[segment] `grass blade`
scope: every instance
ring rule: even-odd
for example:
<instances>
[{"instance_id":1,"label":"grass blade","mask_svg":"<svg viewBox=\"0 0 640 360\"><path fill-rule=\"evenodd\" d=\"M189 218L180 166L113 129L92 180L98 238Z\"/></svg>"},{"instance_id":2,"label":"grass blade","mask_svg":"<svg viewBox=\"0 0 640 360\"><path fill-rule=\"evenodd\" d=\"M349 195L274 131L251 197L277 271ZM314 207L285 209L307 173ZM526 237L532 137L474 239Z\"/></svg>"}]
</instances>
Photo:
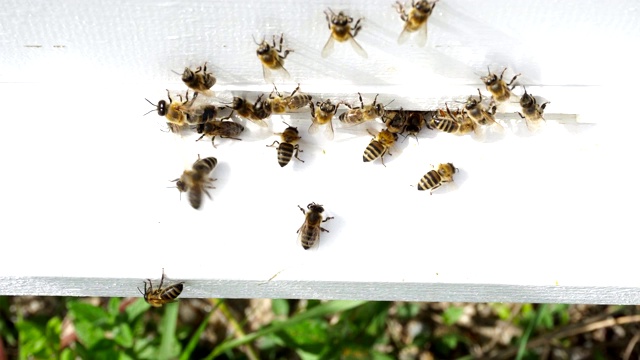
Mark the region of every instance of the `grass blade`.
<instances>
[{"instance_id":1,"label":"grass blade","mask_svg":"<svg viewBox=\"0 0 640 360\"><path fill-rule=\"evenodd\" d=\"M214 313L217 308L219 304L216 304L205 316L203 320L190 339L189 343L187 344L180 357L180 360L187 360L191 358L191 354L195 349L199 341L200 337L202 333L206 328L209 322L210 317Z\"/></svg>"},{"instance_id":2,"label":"grass blade","mask_svg":"<svg viewBox=\"0 0 640 360\"><path fill-rule=\"evenodd\" d=\"M210 360L223 353L238 346L245 344L267 334L279 331L287 327L309 319L352 309L366 303L366 301L347 301L337 300L322 304L282 322L276 323L240 338L227 341L224 342L217 347L208 355L206 359Z\"/></svg>"},{"instance_id":3,"label":"grass blade","mask_svg":"<svg viewBox=\"0 0 640 360\"><path fill-rule=\"evenodd\" d=\"M179 304L177 301L169 304L165 305L165 311L160 322L160 328L162 332L158 358L160 360L170 359L176 357L175 351L178 346L176 338L176 329L178 316Z\"/></svg>"}]
</instances>

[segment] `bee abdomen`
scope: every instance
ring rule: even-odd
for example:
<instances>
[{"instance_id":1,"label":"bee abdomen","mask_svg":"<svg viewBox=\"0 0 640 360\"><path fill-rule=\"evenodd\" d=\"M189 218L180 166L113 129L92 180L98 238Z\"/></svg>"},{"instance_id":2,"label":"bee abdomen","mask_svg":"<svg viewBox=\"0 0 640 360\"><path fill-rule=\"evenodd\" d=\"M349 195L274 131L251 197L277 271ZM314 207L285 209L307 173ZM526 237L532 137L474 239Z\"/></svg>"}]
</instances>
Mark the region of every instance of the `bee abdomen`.
<instances>
[{"instance_id":1,"label":"bee abdomen","mask_svg":"<svg viewBox=\"0 0 640 360\"><path fill-rule=\"evenodd\" d=\"M279 145L278 150L277 156L279 165L282 167L286 166L290 161L293 155L294 150L295 146L289 143L284 142Z\"/></svg>"},{"instance_id":2,"label":"bee abdomen","mask_svg":"<svg viewBox=\"0 0 640 360\"><path fill-rule=\"evenodd\" d=\"M459 128L459 124L456 122L452 120L448 119L435 119L435 117L433 121L434 123L434 127L439 130L444 132L451 133L456 133Z\"/></svg>"},{"instance_id":3,"label":"bee abdomen","mask_svg":"<svg viewBox=\"0 0 640 360\"><path fill-rule=\"evenodd\" d=\"M418 190L422 191L425 190L429 190L434 189L440 186L442 181L441 177L436 170L431 170L420 179L418 186Z\"/></svg>"},{"instance_id":4,"label":"bee abdomen","mask_svg":"<svg viewBox=\"0 0 640 360\"><path fill-rule=\"evenodd\" d=\"M201 159L198 161L193 165L193 169L198 172L203 172L208 173L210 172L216 167L217 163L217 159L214 157L206 157L208 158Z\"/></svg>"},{"instance_id":5,"label":"bee abdomen","mask_svg":"<svg viewBox=\"0 0 640 360\"><path fill-rule=\"evenodd\" d=\"M365 150L363 156L363 162L369 162L374 160L381 156L386 150L386 148L383 144L376 140L372 140Z\"/></svg>"},{"instance_id":6,"label":"bee abdomen","mask_svg":"<svg viewBox=\"0 0 640 360\"><path fill-rule=\"evenodd\" d=\"M162 292L161 297L164 300L173 300L177 298L181 293L183 289L183 285L182 283L178 283L167 288Z\"/></svg>"},{"instance_id":7,"label":"bee abdomen","mask_svg":"<svg viewBox=\"0 0 640 360\"><path fill-rule=\"evenodd\" d=\"M304 249L307 250L315 245L316 239L313 234L314 233L306 233L301 235L301 244Z\"/></svg>"}]
</instances>

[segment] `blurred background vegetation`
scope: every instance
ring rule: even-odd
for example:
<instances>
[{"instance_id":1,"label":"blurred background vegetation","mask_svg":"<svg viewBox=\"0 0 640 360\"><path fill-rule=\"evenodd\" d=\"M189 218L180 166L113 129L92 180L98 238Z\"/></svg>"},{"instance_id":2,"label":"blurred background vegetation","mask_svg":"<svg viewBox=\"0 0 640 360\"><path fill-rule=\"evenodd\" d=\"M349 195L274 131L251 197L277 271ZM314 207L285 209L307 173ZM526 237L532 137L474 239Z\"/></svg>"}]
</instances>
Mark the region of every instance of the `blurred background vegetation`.
<instances>
[{"instance_id":1,"label":"blurred background vegetation","mask_svg":"<svg viewBox=\"0 0 640 360\"><path fill-rule=\"evenodd\" d=\"M634 306L564 305L560 304L442 303L294 300L272 299L183 299L160 308L152 308L140 298L0 297L0 359L352 359L547 359L640 359L640 307Z\"/></svg>"}]
</instances>

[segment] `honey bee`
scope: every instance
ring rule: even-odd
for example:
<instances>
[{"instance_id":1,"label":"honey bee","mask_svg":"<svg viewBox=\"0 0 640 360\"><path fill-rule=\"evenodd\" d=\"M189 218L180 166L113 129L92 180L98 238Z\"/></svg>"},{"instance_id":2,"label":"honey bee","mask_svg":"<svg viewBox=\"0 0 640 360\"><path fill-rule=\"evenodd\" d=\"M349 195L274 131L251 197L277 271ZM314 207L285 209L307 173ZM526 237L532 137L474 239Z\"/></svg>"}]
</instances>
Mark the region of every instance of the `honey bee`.
<instances>
[{"instance_id":1,"label":"honey bee","mask_svg":"<svg viewBox=\"0 0 640 360\"><path fill-rule=\"evenodd\" d=\"M376 119L378 117L383 117L385 113L385 107L381 104L377 104L377 99L378 95L377 93L372 104L365 106L360 93L358 93L361 107L354 107L348 104L342 103L350 109L340 114L339 119L341 122L347 126L352 126L360 124L364 122Z\"/></svg>"},{"instance_id":2,"label":"honey bee","mask_svg":"<svg viewBox=\"0 0 640 360\"><path fill-rule=\"evenodd\" d=\"M206 61L202 67L197 67L195 71L191 70L190 68L186 67L182 75L182 80L185 84L188 87L192 90L197 93L199 92L210 93L209 89L216 83L216 79L211 73L207 73L207 64Z\"/></svg>"},{"instance_id":3,"label":"honey bee","mask_svg":"<svg viewBox=\"0 0 640 360\"><path fill-rule=\"evenodd\" d=\"M326 125L324 133L327 139L332 140L334 137L334 132L332 123L332 119L337 111L340 103L336 104L337 105L332 104L330 99L326 99L324 102L317 101L314 107L314 102L310 102L310 107L312 119L312 123L308 130L310 134L314 134L318 132L321 125Z\"/></svg>"},{"instance_id":4,"label":"honey bee","mask_svg":"<svg viewBox=\"0 0 640 360\"><path fill-rule=\"evenodd\" d=\"M263 70L263 76L266 82L273 83L272 76L272 72L279 72L282 77L286 79L291 78L288 72L284 67L284 60L292 50L288 49L282 50L283 42L283 34L281 34L278 49L276 46L276 36L273 35L272 45L263 39L262 43L259 43L254 40L258 46L256 53L262 64Z\"/></svg>"},{"instance_id":5,"label":"honey bee","mask_svg":"<svg viewBox=\"0 0 640 360\"><path fill-rule=\"evenodd\" d=\"M196 140L197 141L201 140L205 136L212 136L212 144L215 149L216 147L214 141L216 136L220 136L222 138L228 138L236 140L242 140L236 137L245 129L242 125L232 121L210 120L203 123L198 126L197 131L198 133L202 134L201 137Z\"/></svg>"},{"instance_id":6,"label":"honey bee","mask_svg":"<svg viewBox=\"0 0 640 360\"><path fill-rule=\"evenodd\" d=\"M401 19L406 23L398 39L398 44L403 44L408 40L410 33L417 32L417 42L418 46L422 47L426 44L427 38L427 21L432 13L438 0L431 2L424 0L412 0L412 7L408 14L403 3L397 1L395 5L396 9L400 15Z\"/></svg>"},{"instance_id":7,"label":"honey bee","mask_svg":"<svg viewBox=\"0 0 640 360\"><path fill-rule=\"evenodd\" d=\"M406 114L402 108L398 111L390 111L385 114L382 119L386 126L386 130L392 133L400 134L404 131L406 124Z\"/></svg>"},{"instance_id":8,"label":"honey bee","mask_svg":"<svg viewBox=\"0 0 640 360\"><path fill-rule=\"evenodd\" d=\"M298 230L298 239L302 246L305 250L309 249L319 242L320 232L329 232L329 231L321 227L321 223L326 222L334 217L328 217L323 220L322 214L324 211L324 207L313 202L307 205L308 211L305 211L302 207L298 206L305 216L305 221L302 226Z\"/></svg>"},{"instance_id":9,"label":"honey bee","mask_svg":"<svg viewBox=\"0 0 640 360\"><path fill-rule=\"evenodd\" d=\"M189 123L189 117L191 116L195 117L200 116L204 113L204 109L194 107L193 105L197 97L197 92L190 100L188 90L185 96L186 99L183 101L182 96L178 95L180 101L174 101L170 95L169 90L167 90L167 95L169 100L168 104L165 100L160 100L157 105L145 98L147 102L156 107L156 110L159 116L163 116L167 119L167 123L170 124L170 128L171 130L185 126ZM151 110L143 115L146 115L155 110ZM175 125L176 127L171 126L171 125Z\"/></svg>"},{"instance_id":10,"label":"honey bee","mask_svg":"<svg viewBox=\"0 0 640 360\"><path fill-rule=\"evenodd\" d=\"M536 101L535 97L527 93L526 88L524 93L520 99L520 105L522 109L522 113L518 112L519 115L526 120L527 126L530 131L535 130L539 124L541 120L545 121L543 114L544 110L549 102L546 102L540 105Z\"/></svg>"},{"instance_id":11,"label":"honey bee","mask_svg":"<svg viewBox=\"0 0 640 360\"><path fill-rule=\"evenodd\" d=\"M181 192L188 192L189 202L194 209L199 209L202 203L202 194L205 193L211 200L211 197L207 189L211 189L215 188L210 184L217 179L214 179L208 176L217 164L217 159L214 157L209 157L202 159L198 155L198 159L192 164L192 169L184 171L180 178L173 180L176 184L176 188Z\"/></svg>"},{"instance_id":12,"label":"honey bee","mask_svg":"<svg viewBox=\"0 0 640 360\"><path fill-rule=\"evenodd\" d=\"M407 111L406 114L406 124L403 130L407 132L407 136L413 136L417 139L417 134L425 127L429 127L427 121L427 117L431 115L427 112L419 111Z\"/></svg>"},{"instance_id":13,"label":"honey bee","mask_svg":"<svg viewBox=\"0 0 640 360\"><path fill-rule=\"evenodd\" d=\"M240 116L251 121L256 124L262 127L268 127L267 123L263 120L270 116L269 106L265 103L267 102L261 100L264 95L260 95L254 104L251 103L242 98L238 97L234 97L232 103L231 108ZM227 117L230 118L233 112Z\"/></svg>"},{"instance_id":14,"label":"honey bee","mask_svg":"<svg viewBox=\"0 0 640 360\"><path fill-rule=\"evenodd\" d=\"M494 116L496 112L496 106L493 99L489 105L489 109L485 108L482 103L483 97L479 89L478 88L479 99L477 100L471 96L469 96L464 106L464 113L472 120L478 125L495 125L501 128L503 127L497 123Z\"/></svg>"},{"instance_id":15,"label":"honey bee","mask_svg":"<svg viewBox=\"0 0 640 360\"><path fill-rule=\"evenodd\" d=\"M457 170L452 163L447 163L445 164L439 164L438 168L430 171L423 176L420 180L418 184L418 190L420 191L429 190L431 194L436 189L444 183L453 181L453 175Z\"/></svg>"},{"instance_id":16,"label":"honey bee","mask_svg":"<svg viewBox=\"0 0 640 360\"><path fill-rule=\"evenodd\" d=\"M363 156L363 162L369 162L381 157L381 163L385 166L383 157L385 153L389 153L390 156L389 148L397 141L398 135L395 133L393 133L386 129L384 129L374 137L365 150Z\"/></svg>"},{"instance_id":17,"label":"honey bee","mask_svg":"<svg viewBox=\"0 0 640 360\"><path fill-rule=\"evenodd\" d=\"M146 279L149 283L149 287L147 289L147 281L144 282L144 293L138 288L139 292L143 295L144 299L147 303L153 307L160 307L168 303L174 302L183 290L183 286L184 282L180 282L169 286L165 288L162 287L165 276L163 268L161 280L159 285L154 291L151 279Z\"/></svg>"},{"instance_id":18,"label":"honey bee","mask_svg":"<svg viewBox=\"0 0 640 360\"><path fill-rule=\"evenodd\" d=\"M432 117L430 121L429 126L438 130L449 133L460 135L469 133L472 131L478 131L476 124L463 112L457 110L453 113L446 104L446 112L440 109L438 110L438 114Z\"/></svg>"},{"instance_id":19,"label":"honey bee","mask_svg":"<svg viewBox=\"0 0 640 360\"><path fill-rule=\"evenodd\" d=\"M300 93L299 90L299 83L297 87L289 96L284 97L279 93L275 85L273 90L266 101L268 111L272 113L283 113L287 111L293 111L301 108L308 105L312 98L312 96Z\"/></svg>"},{"instance_id":20,"label":"honey bee","mask_svg":"<svg viewBox=\"0 0 640 360\"><path fill-rule=\"evenodd\" d=\"M218 107L211 105L206 105L202 107L202 114L192 115L187 114L187 123L191 125L196 125L200 126L206 122L214 119L218 114Z\"/></svg>"},{"instance_id":21,"label":"honey bee","mask_svg":"<svg viewBox=\"0 0 640 360\"><path fill-rule=\"evenodd\" d=\"M292 127L286 123L284 124L288 126L283 133L275 134L281 136L281 142L275 141L270 145L265 145L268 147L273 147L277 143L279 144L277 148L277 156L279 165L282 167L286 166L290 161L293 156L300 161L305 162L298 157L298 153L302 151L297 143L297 141L301 138L298 131L296 127Z\"/></svg>"},{"instance_id":22,"label":"honey bee","mask_svg":"<svg viewBox=\"0 0 640 360\"><path fill-rule=\"evenodd\" d=\"M330 14L325 10L325 14L329 29L331 30L331 34L322 51L321 54L323 58L327 57L333 52L335 41L342 42L349 41L356 53L367 59L368 56L366 52L357 42L355 38L361 28L360 21L363 19L358 19L353 27L348 26L353 22L353 18L346 15L341 11L336 15L330 8L328 10Z\"/></svg>"},{"instance_id":23,"label":"honey bee","mask_svg":"<svg viewBox=\"0 0 640 360\"><path fill-rule=\"evenodd\" d=\"M503 70L499 78L496 74L492 73L488 67L488 75L485 77L481 77L481 79L485 84L487 89L492 95L493 100L496 102L504 102L510 99L511 95L512 95L511 91L515 88L514 81L522 74L516 74L508 84L503 80L503 76L506 70L506 68Z\"/></svg>"}]
</instances>

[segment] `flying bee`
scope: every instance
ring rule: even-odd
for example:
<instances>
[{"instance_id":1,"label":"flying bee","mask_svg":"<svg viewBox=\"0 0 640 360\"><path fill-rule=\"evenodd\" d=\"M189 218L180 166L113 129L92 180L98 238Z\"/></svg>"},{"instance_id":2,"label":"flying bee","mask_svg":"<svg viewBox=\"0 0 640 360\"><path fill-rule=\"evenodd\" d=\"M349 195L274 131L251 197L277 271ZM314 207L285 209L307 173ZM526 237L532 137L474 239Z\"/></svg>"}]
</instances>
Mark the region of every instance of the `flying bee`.
<instances>
[{"instance_id":1,"label":"flying bee","mask_svg":"<svg viewBox=\"0 0 640 360\"><path fill-rule=\"evenodd\" d=\"M520 105L522 109L522 113L518 112L519 115L526 120L527 126L530 131L535 130L541 121L545 121L543 114L544 110L549 102L546 102L540 105L536 101L535 97L527 93L526 88L524 93L520 99Z\"/></svg>"},{"instance_id":2,"label":"flying bee","mask_svg":"<svg viewBox=\"0 0 640 360\"><path fill-rule=\"evenodd\" d=\"M429 128L427 117L431 116L431 112L419 111L406 111L406 124L403 130L407 132L407 136L413 136L417 139L417 134L425 127Z\"/></svg>"},{"instance_id":3,"label":"flying bee","mask_svg":"<svg viewBox=\"0 0 640 360\"><path fill-rule=\"evenodd\" d=\"M214 179L208 176L217 164L217 159L214 157L209 157L202 159L198 155L198 160L196 160L192 166L192 169L184 171L180 178L173 180L176 184L176 188L181 192L188 192L189 202L194 209L199 209L202 203L202 193L206 194L211 200L211 197L207 189L211 189L215 188L210 184L217 179Z\"/></svg>"},{"instance_id":4,"label":"flying bee","mask_svg":"<svg viewBox=\"0 0 640 360\"><path fill-rule=\"evenodd\" d=\"M351 105L345 103L343 104L350 109L340 114L339 119L341 122L347 126L352 126L360 124L364 122L376 119L378 117L383 117L385 113L385 107L381 104L377 104L378 93L375 97L373 103L365 106L360 93L358 93L360 102L360 107L354 107Z\"/></svg>"},{"instance_id":5,"label":"flying bee","mask_svg":"<svg viewBox=\"0 0 640 360\"><path fill-rule=\"evenodd\" d=\"M260 95L254 104L253 104L242 98L238 97L234 97L232 103L231 107L233 111L237 112L239 116L249 120L262 127L266 127L269 125L263 120L270 116L270 112L268 109L269 106L262 100L263 95ZM230 118L233 112L227 117Z\"/></svg>"},{"instance_id":6,"label":"flying bee","mask_svg":"<svg viewBox=\"0 0 640 360\"><path fill-rule=\"evenodd\" d=\"M428 124L431 127L444 132L460 135L469 133L472 131L478 131L478 128L474 122L463 112L459 110L452 112L446 104L446 112L440 109L439 109L437 114L433 116Z\"/></svg>"},{"instance_id":7,"label":"flying bee","mask_svg":"<svg viewBox=\"0 0 640 360\"><path fill-rule=\"evenodd\" d=\"M395 133L393 133L386 129L384 129L376 135L371 141L365 150L363 156L363 162L369 162L381 157L382 164L386 167L383 157L385 153L389 153L390 156L389 148L397 141L398 135Z\"/></svg>"},{"instance_id":8,"label":"flying bee","mask_svg":"<svg viewBox=\"0 0 640 360\"><path fill-rule=\"evenodd\" d=\"M264 40L260 43L254 40L258 46L256 53L262 64L263 70L263 76L266 82L273 83L272 76L272 72L277 72L285 79L291 78L288 72L284 67L284 60L292 50L288 49L282 50L283 42L283 34L280 34L279 47L276 47L276 36L273 35L272 45Z\"/></svg>"},{"instance_id":9,"label":"flying bee","mask_svg":"<svg viewBox=\"0 0 640 360\"><path fill-rule=\"evenodd\" d=\"M332 122L332 120L338 109L339 103L335 105L331 103L331 99L327 99L323 102L317 101L314 107L314 102L310 102L310 107L312 119L312 123L308 130L310 134L314 134L318 132L321 125L326 125L324 133L327 139L332 140L334 137L334 132Z\"/></svg>"},{"instance_id":10,"label":"flying bee","mask_svg":"<svg viewBox=\"0 0 640 360\"><path fill-rule=\"evenodd\" d=\"M403 132L406 125L406 114L403 109L399 109L401 110L390 111L385 114L382 119L385 124L387 132L388 131L395 134L400 134Z\"/></svg>"},{"instance_id":11,"label":"flying bee","mask_svg":"<svg viewBox=\"0 0 640 360\"><path fill-rule=\"evenodd\" d=\"M464 106L463 110L466 115L478 125L495 125L501 128L503 127L500 124L496 122L494 115L495 115L497 107L492 99L488 109L482 104L483 96L478 88L479 99L477 100L471 96L469 96Z\"/></svg>"},{"instance_id":12,"label":"flying bee","mask_svg":"<svg viewBox=\"0 0 640 360\"><path fill-rule=\"evenodd\" d=\"M445 183L453 181L453 175L457 170L452 163L447 163L445 164L439 164L438 168L430 171L423 176L420 180L418 184L418 190L420 191L429 190L431 194L436 189Z\"/></svg>"},{"instance_id":13,"label":"flying bee","mask_svg":"<svg viewBox=\"0 0 640 360\"><path fill-rule=\"evenodd\" d=\"M349 41L356 53L367 59L368 56L366 52L357 42L355 38L361 28L360 22L362 18L358 19L353 27L349 26L353 21L352 17L345 15L341 10L337 15L329 8L330 15L325 9L325 14L329 29L331 30L331 35L323 48L321 54L323 58L327 57L333 52L335 41L342 42Z\"/></svg>"},{"instance_id":14,"label":"flying bee","mask_svg":"<svg viewBox=\"0 0 640 360\"><path fill-rule=\"evenodd\" d=\"M156 110L159 116L163 116L167 119L167 123L170 124L170 128L174 133L173 129L182 127L187 125L189 120L189 116L197 117L202 115L205 111L201 108L198 108L193 105L197 97L197 92L190 100L188 90L185 96L185 100L183 101L182 96L178 94L179 101L172 99L168 89L167 94L169 101L161 100L157 103L157 105L145 98L147 102L156 107ZM143 115L146 115L155 110L151 110Z\"/></svg>"},{"instance_id":15,"label":"flying bee","mask_svg":"<svg viewBox=\"0 0 640 360\"><path fill-rule=\"evenodd\" d=\"M506 70L506 68L503 70L499 77L495 74L491 72L488 67L488 75L485 77L481 77L481 79L484 83L486 85L486 89L492 94L492 97L495 102L504 102L510 99L512 93L511 91L515 88L514 81L522 74L516 74L508 84L503 80L503 76Z\"/></svg>"},{"instance_id":16,"label":"flying bee","mask_svg":"<svg viewBox=\"0 0 640 360\"><path fill-rule=\"evenodd\" d=\"M418 46L422 47L426 44L427 38L427 21L432 13L438 0L431 2L424 0L412 0L412 7L407 14L405 5L399 1L396 2L395 6L401 18L405 23L403 30L398 38L398 44L402 44L407 41L411 33L417 32L417 42Z\"/></svg>"},{"instance_id":17,"label":"flying bee","mask_svg":"<svg viewBox=\"0 0 640 360\"><path fill-rule=\"evenodd\" d=\"M214 143L215 137L219 136L222 138L228 138L236 140L242 140L237 137L244 129L242 125L232 121L210 120L206 122L199 125L197 129L198 133L202 134L201 137L196 140L197 141L201 140L205 136L212 136L212 144L214 148L216 147Z\"/></svg>"},{"instance_id":18,"label":"flying bee","mask_svg":"<svg viewBox=\"0 0 640 360\"><path fill-rule=\"evenodd\" d=\"M290 95L285 97L280 94L274 84L274 90L273 90L266 101L267 106L265 107L272 113L283 113L287 111L291 111L296 110L308 105L312 98L312 96L300 93L299 90L299 84Z\"/></svg>"},{"instance_id":19,"label":"flying bee","mask_svg":"<svg viewBox=\"0 0 640 360\"><path fill-rule=\"evenodd\" d=\"M328 217L323 220L323 215L324 207L313 202L307 205L308 211L305 211L302 207L298 206L305 216L305 221L302 226L298 230L298 240L306 251L318 243L321 232L329 232L329 231L321 227L321 223L326 222L334 217Z\"/></svg>"},{"instance_id":20,"label":"flying bee","mask_svg":"<svg viewBox=\"0 0 640 360\"><path fill-rule=\"evenodd\" d=\"M151 279L146 279L149 283L149 287L147 287L147 281L144 282L144 293L138 288L139 292L143 295L144 299L147 303L153 307L160 307L165 304L169 303L174 302L183 290L183 286L184 282L180 282L169 286L165 288L162 287L165 276L163 268L161 280L159 285L154 291Z\"/></svg>"},{"instance_id":21,"label":"flying bee","mask_svg":"<svg viewBox=\"0 0 640 360\"><path fill-rule=\"evenodd\" d=\"M275 134L281 136L281 142L276 140L270 145L265 145L268 147L273 147L277 143L279 144L277 148L277 157L279 165L282 167L286 166L290 161L293 156L300 161L305 162L298 157L298 153L304 151L300 149L297 143L300 138L298 131L296 127L292 127L286 123L284 124L288 126L283 133Z\"/></svg>"},{"instance_id":22,"label":"flying bee","mask_svg":"<svg viewBox=\"0 0 640 360\"><path fill-rule=\"evenodd\" d=\"M188 87L192 90L197 93L201 92L206 93L210 93L209 89L216 83L216 79L211 73L207 73L207 64L206 61L202 67L197 67L194 71L187 67L186 66L182 76L182 80L185 84Z\"/></svg>"}]
</instances>

